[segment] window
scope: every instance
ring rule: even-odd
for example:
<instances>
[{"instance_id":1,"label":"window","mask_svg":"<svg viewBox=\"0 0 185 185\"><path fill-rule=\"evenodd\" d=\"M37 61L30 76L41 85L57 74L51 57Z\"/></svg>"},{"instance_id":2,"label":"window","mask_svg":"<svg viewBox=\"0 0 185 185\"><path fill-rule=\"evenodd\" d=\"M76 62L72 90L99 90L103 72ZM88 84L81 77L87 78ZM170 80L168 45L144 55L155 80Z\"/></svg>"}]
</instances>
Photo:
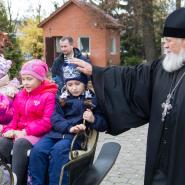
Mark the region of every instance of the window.
<instances>
[{"instance_id":1,"label":"window","mask_svg":"<svg viewBox=\"0 0 185 185\"><path fill-rule=\"evenodd\" d=\"M57 53L61 53L61 50L59 42L62 37L56 37L55 42L55 52Z\"/></svg>"},{"instance_id":2,"label":"window","mask_svg":"<svg viewBox=\"0 0 185 185\"><path fill-rule=\"evenodd\" d=\"M110 51L111 54L116 54L116 39L115 38L111 38L111 42Z\"/></svg>"},{"instance_id":3,"label":"window","mask_svg":"<svg viewBox=\"0 0 185 185\"><path fill-rule=\"evenodd\" d=\"M78 47L83 54L90 54L90 41L89 37L81 37L79 38Z\"/></svg>"}]
</instances>

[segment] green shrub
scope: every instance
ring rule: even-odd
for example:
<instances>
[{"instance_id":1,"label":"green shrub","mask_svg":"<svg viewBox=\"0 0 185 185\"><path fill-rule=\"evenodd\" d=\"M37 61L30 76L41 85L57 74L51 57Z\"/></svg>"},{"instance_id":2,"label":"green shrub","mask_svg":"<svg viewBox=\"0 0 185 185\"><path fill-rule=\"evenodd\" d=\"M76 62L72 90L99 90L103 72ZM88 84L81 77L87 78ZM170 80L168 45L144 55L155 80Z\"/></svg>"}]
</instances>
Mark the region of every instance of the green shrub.
<instances>
[{"instance_id":1,"label":"green shrub","mask_svg":"<svg viewBox=\"0 0 185 185\"><path fill-rule=\"evenodd\" d=\"M10 71L9 70L10 76L11 79L15 77L18 77L19 73L22 63L22 56L20 48L18 43L15 37L10 37L11 43L12 43L11 46L8 46L4 48L4 52L5 58L10 60L12 61L12 65Z\"/></svg>"},{"instance_id":2,"label":"green shrub","mask_svg":"<svg viewBox=\"0 0 185 185\"><path fill-rule=\"evenodd\" d=\"M130 66L132 66L142 63L142 59L143 60L141 57L135 56L124 56L126 57L122 58L121 65Z\"/></svg>"}]
</instances>

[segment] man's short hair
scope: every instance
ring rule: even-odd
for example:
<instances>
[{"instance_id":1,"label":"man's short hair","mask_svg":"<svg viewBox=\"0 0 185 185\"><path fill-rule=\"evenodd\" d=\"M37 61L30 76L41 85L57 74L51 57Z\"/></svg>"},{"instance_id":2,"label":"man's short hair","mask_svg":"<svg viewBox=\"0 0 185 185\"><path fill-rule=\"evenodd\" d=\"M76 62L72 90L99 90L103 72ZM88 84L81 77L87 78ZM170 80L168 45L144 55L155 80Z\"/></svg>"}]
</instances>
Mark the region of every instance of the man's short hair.
<instances>
[{"instance_id":1,"label":"man's short hair","mask_svg":"<svg viewBox=\"0 0 185 185\"><path fill-rule=\"evenodd\" d=\"M72 45L73 45L74 42L72 37L68 36L64 36L66 37L62 37L60 40L60 42L62 42L66 40L68 40L69 44Z\"/></svg>"}]
</instances>

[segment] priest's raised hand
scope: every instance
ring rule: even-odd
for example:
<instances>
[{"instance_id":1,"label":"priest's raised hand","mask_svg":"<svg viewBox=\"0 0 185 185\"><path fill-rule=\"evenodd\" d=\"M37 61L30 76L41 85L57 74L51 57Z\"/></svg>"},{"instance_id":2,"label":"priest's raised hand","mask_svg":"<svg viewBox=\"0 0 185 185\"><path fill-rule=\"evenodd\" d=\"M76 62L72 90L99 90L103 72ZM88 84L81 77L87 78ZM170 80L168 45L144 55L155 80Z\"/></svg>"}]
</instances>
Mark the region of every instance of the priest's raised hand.
<instances>
[{"instance_id":1,"label":"priest's raised hand","mask_svg":"<svg viewBox=\"0 0 185 185\"><path fill-rule=\"evenodd\" d=\"M78 66L77 69L88 76L92 75L92 65L80 59L76 58L72 58L71 60L70 58L70 63L76 64Z\"/></svg>"}]
</instances>

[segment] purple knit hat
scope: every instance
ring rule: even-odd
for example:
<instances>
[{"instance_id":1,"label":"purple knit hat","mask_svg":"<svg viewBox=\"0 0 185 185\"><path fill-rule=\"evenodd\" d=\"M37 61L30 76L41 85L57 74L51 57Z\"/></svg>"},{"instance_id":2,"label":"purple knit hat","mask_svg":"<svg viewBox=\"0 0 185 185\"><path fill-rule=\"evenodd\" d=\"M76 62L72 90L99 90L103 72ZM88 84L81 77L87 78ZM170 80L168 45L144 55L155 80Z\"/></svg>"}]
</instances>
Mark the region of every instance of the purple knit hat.
<instances>
[{"instance_id":1,"label":"purple knit hat","mask_svg":"<svg viewBox=\"0 0 185 185\"><path fill-rule=\"evenodd\" d=\"M46 75L48 71L48 67L46 63L43 61L39 59L34 59L32 60L27 62L23 65L21 70L20 73L22 75L30 75L42 81L46 78Z\"/></svg>"},{"instance_id":2,"label":"purple knit hat","mask_svg":"<svg viewBox=\"0 0 185 185\"><path fill-rule=\"evenodd\" d=\"M3 55L0 55L0 78L1 78L6 75L11 67L12 62L10 60L6 60Z\"/></svg>"}]
</instances>

